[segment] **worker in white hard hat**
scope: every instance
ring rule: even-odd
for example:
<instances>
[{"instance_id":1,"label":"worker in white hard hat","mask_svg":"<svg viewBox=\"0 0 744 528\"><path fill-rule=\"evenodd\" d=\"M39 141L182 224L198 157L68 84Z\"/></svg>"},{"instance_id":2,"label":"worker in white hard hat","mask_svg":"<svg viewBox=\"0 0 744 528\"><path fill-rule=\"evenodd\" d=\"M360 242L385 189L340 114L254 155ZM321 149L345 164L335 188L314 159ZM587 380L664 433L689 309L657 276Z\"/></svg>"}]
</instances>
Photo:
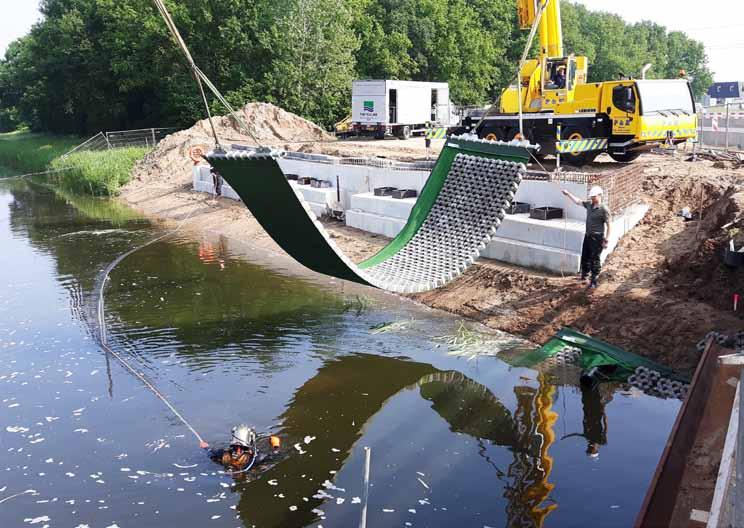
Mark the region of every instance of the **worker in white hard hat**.
<instances>
[{"instance_id":1,"label":"worker in white hard hat","mask_svg":"<svg viewBox=\"0 0 744 528\"><path fill-rule=\"evenodd\" d=\"M603 249L607 247L611 232L611 214L608 208L602 203L603 189L598 186L593 186L589 191L587 200L583 200L564 189L563 194L576 204L582 206L586 209L586 229L582 249L580 279L585 284L589 276L589 289L595 289L601 269L601 254Z\"/></svg>"}]
</instances>

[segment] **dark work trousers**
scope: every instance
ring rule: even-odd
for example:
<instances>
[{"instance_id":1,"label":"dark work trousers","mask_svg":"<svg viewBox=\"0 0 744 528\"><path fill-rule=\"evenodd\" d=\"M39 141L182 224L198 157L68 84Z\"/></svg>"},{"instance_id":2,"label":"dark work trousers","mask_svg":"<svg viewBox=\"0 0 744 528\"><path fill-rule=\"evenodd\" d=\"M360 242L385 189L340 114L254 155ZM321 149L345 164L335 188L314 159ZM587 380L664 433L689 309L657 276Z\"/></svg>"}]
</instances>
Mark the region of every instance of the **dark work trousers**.
<instances>
[{"instance_id":1,"label":"dark work trousers","mask_svg":"<svg viewBox=\"0 0 744 528\"><path fill-rule=\"evenodd\" d=\"M222 177L217 173L213 171L212 174L213 175L214 193L217 197L222 195Z\"/></svg>"},{"instance_id":2,"label":"dark work trousers","mask_svg":"<svg viewBox=\"0 0 744 528\"><path fill-rule=\"evenodd\" d=\"M591 233L587 233L583 242L581 260L581 276L585 277L591 273L592 280L596 280L601 270L601 263L600 258L603 247L604 236L601 234Z\"/></svg>"}]
</instances>

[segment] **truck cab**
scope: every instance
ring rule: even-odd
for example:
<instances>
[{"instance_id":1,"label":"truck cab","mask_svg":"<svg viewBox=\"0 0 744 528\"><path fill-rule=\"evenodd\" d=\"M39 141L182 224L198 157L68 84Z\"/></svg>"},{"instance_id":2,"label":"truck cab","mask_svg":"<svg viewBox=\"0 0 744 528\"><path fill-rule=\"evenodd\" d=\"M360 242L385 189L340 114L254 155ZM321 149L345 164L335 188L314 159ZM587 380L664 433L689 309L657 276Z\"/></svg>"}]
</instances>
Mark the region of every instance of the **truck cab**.
<instances>
[{"instance_id":1,"label":"truck cab","mask_svg":"<svg viewBox=\"0 0 744 528\"><path fill-rule=\"evenodd\" d=\"M697 128L697 119L693 95L689 84L685 79L662 80L642 80L613 81L603 83L600 108L607 116L611 125L608 152L616 161L631 161L639 156L644 148L663 143L677 144L695 136Z\"/></svg>"}]
</instances>

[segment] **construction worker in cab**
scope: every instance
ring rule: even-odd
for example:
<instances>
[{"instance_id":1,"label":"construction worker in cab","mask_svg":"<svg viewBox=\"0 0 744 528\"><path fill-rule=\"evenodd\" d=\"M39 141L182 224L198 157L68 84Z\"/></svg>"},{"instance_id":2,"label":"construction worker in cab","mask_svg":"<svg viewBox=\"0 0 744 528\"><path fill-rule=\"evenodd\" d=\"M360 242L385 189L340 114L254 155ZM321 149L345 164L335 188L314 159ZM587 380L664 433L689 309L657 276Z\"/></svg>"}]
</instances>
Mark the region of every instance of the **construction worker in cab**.
<instances>
[{"instance_id":1,"label":"construction worker in cab","mask_svg":"<svg viewBox=\"0 0 744 528\"><path fill-rule=\"evenodd\" d=\"M593 186L589 192L589 200L582 200L564 189L563 194L576 204L586 209L586 228L582 248L580 276L580 282L585 283L590 275L589 290L597 289L598 279L601 269L601 252L608 246L608 242L611 235L611 214L608 208L602 203L603 191L600 186Z\"/></svg>"},{"instance_id":2,"label":"construction worker in cab","mask_svg":"<svg viewBox=\"0 0 744 528\"><path fill-rule=\"evenodd\" d=\"M205 441L199 446L208 451L208 456L214 461L223 465L226 471L237 473L246 472L255 467L266 464L278 456L281 442L277 436L270 436L267 442L258 439L254 430L246 424L240 424L232 428L231 435L231 440L227 448L211 449ZM259 449L259 443L267 445L262 445L263 449Z\"/></svg>"}]
</instances>

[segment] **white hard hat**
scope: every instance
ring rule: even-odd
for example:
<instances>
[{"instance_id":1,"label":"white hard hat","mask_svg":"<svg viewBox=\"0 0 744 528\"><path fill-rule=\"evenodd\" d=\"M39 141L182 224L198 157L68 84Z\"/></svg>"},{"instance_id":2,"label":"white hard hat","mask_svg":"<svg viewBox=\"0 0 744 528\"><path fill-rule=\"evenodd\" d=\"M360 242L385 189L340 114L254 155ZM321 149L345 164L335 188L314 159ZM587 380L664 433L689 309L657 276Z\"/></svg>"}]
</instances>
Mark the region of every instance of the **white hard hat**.
<instances>
[{"instance_id":1,"label":"white hard hat","mask_svg":"<svg viewBox=\"0 0 744 528\"><path fill-rule=\"evenodd\" d=\"M599 186L593 186L589 191L589 195L587 195L591 198L592 197L603 195L603 189Z\"/></svg>"},{"instance_id":2,"label":"white hard hat","mask_svg":"<svg viewBox=\"0 0 744 528\"><path fill-rule=\"evenodd\" d=\"M255 443L256 439L255 433L247 424L242 424L235 426L232 430L232 438L231 445L238 445L244 447L251 447L251 445Z\"/></svg>"}]
</instances>

